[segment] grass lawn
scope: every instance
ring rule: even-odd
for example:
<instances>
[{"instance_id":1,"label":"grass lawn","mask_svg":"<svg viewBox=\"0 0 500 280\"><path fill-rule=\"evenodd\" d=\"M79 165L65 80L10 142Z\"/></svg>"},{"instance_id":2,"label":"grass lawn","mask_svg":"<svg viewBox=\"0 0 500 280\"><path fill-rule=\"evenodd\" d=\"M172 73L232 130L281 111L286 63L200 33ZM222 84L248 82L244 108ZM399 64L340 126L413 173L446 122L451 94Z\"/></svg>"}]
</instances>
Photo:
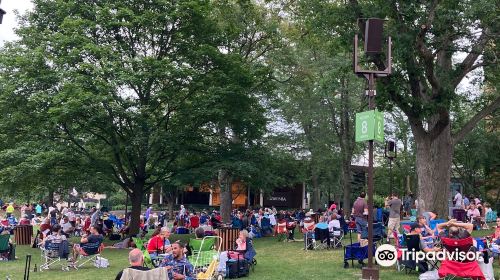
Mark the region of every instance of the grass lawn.
<instances>
[{"instance_id":1,"label":"grass lawn","mask_svg":"<svg viewBox=\"0 0 500 280\"><path fill-rule=\"evenodd\" d=\"M343 269L343 249L312 251L302 251L302 242L285 243L279 242L274 238L261 238L254 241L257 254L256 258L258 262L254 272L246 279L250 280L257 279L267 279L271 280L280 279L288 280L295 279L361 279L361 270L355 264L355 268ZM11 262L0 262L0 279L5 279L7 275L12 279L23 279L24 261L27 254L32 254L32 268L29 279L65 280L72 279L79 280L108 279L112 280L121 269L128 266L127 259L128 250L110 249L105 249L102 255L110 261L110 267L103 269L96 268L90 263L77 271L73 270L67 272L54 268L48 271L33 273L34 263L38 268L41 262L39 249L33 249L28 246L17 246L16 253L19 259ZM389 268L381 268L380 279L388 280L395 279L419 279L416 273L407 275L403 272L398 272L394 267ZM496 259L494 267L496 279L500 278L500 268ZM476 236L489 234L487 231L475 232ZM170 240L179 240L179 236L172 235ZM189 237L184 235L182 239Z\"/></svg>"}]
</instances>

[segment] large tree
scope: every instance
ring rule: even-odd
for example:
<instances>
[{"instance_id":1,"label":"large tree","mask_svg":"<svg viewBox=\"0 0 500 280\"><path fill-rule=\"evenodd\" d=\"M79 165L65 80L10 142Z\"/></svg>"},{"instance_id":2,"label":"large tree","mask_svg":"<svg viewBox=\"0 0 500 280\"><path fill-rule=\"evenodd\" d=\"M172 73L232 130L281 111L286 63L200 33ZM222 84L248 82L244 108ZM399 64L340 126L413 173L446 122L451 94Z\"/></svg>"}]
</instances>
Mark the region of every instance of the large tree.
<instances>
[{"instance_id":1,"label":"large tree","mask_svg":"<svg viewBox=\"0 0 500 280\"><path fill-rule=\"evenodd\" d=\"M204 137L210 119L215 117L212 113L237 105L232 98L217 98L221 91L212 90L231 79L243 77L237 74L244 69L240 59L224 51L229 36L221 31L223 19L216 17L215 3L211 1L127 1L123 0L75 1L47 1L35 0L33 10L21 19L21 26L17 31L20 39L8 45L2 58L2 94L23 99L23 102L4 106L29 106L34 109L23 120L28 123L35 119L43 126L49 137L84 156L94 164L81 172L103 172L127 192L132 202L131 233L138 231L142 197L146 191L158 184L168 182L169 178L186 169L199 165L197 154L210 154L212 143ZM225 96L229 96L230 88L226 88ZM191 157L192 161L183 160ZM216 107L199 107L203 105Z\"/></svg>"},{"instance_id":2,"label":"large tree","mask_svg":"<svg viewBox=\"0 0 500 280\"><path fill-rule=\"evenodd\" d=\"M378 100L389 100L398 106L407 115L416 143L416 156L420 210L436 209L440 215L448 216L448 204L441 202L449 200L449 188L454 148L477 124L481 119L495 111L500 105L500 97L495 89L489 97L490 102L477 109L476 113L462 126L452 131L453 108L460 96L460 85L467 82L466 77L472 74L474 70L492 66L491 79L498 75L498 30L497 9L495 1L364 1L350 0L345 11L352 15L351 22L355 22L357 18L376 17L388 19L388 34L392 36L394 47L393 74L387 78L380 80ZM385 68L383 57L377 57L373 60L380 69ZM361 20L360 29L364 34L364 26Z\"/></svg>"}]
</instances>

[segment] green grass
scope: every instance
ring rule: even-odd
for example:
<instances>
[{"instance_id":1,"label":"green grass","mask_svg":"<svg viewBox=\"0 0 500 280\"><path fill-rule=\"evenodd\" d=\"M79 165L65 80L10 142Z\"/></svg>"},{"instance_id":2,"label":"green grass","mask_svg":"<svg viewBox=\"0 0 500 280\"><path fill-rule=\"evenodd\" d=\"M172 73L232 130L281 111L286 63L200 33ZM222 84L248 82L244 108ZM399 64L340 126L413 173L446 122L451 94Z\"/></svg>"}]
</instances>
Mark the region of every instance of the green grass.
<instances>
[{"instance_id":1,"label":"green grass","mask_svg":"<svg viewBox=\"0 0 500 280\"><path fill-rule=\"evenodd\" d=\"M343 249L312 251L302 251L303 242L295 242L289 243L279 242L274 238L261 238L254 241L257 254L258 263L254 271L247 280L267 279L271 280L280 279L288 280L299 279L361 279L361 271L355 262L355 268L343 269ZM10 262L0 262L0 279L4 279L8 275L13 279L23 279L24 261L27 254L32 254L32 268L29 279L42 280L74 280L113 279L120 270L128 266L127 259L128 250L112 249L105 249L102 255L110 261L110 267L103 269L96 268L90 263L77 271L73 270L66 272L54 268L48 271L33 273L34 264L39 266L41 262L39 249L33 249L28 246L17 246L17 252L18 260ZM419 279L416 273L407 275L403 272L399 272L392 266L391 268L381 268L380 279L394 280ZM496 259L494 267L496 279L500 277L500 268ZM487 230L473 234L477 236L487 235ZM178 240L180 236L173 235L169 238L173 241ZM184 235L181 239L186 240L189 236Z\"/></svg>"}]
</instances>

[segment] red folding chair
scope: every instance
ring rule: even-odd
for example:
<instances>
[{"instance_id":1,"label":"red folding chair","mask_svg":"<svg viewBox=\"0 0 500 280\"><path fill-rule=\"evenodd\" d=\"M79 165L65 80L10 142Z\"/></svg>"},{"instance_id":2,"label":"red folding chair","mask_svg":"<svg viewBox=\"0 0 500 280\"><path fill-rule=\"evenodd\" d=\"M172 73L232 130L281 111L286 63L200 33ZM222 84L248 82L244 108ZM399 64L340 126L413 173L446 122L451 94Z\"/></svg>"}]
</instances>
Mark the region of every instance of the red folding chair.
<instances>
[{"instance_id":1,"label":"red folding chair","mask_svg":"<svg viewBox=\"0 0 500 280\"><path fill-rule=\"evenodd\" d=\"M287 225L286 221L282 221L284 222L278 222L277 227L276 234L277 232L278 237L278 241L282 241L285 240L288 232L287 229Z\"/></svg>"},{"instance_id":2,"label":"red folding chair","mask_svg":"<svg viewBox=\"0 0 500 280\"><path fill-rule=\"evenodd\" d=\"M438 271L440 277L454 277L469 278L475 280L484 280L485 278L481 270L477 261L473 261L465 259L448 259L443 261ZM469 252L473 245L473 241L472 237L468 237L463 239L455 239L442 237L441 242L442 246L450 253L457 252Z\"/></svg>"}]
</instances>

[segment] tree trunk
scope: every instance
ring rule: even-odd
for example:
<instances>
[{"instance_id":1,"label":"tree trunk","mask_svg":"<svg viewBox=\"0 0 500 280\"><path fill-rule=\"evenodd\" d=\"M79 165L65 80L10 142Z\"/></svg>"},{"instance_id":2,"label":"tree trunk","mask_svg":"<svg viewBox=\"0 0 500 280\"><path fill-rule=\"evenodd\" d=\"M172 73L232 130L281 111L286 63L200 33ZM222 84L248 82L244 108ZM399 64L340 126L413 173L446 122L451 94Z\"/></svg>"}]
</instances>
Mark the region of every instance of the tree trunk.
<instances>
[{"instance_id":1,"label":"tree trunk","mask_svg":"<svg viewBox=\"0 0 500 280\"><path fill-rule=\"evenodd\" d=\"M343 196L343 204L344 214L346 214L350 217L351 209L351 204L350 206L351 198L351 170L350 157L349 160L348 160L344 158L342 164L342 174ZM340 206L339 204L339 208L340 210Z\"/></svg>"},{"instance_id":2,"label":"tree trunk","mask_svg":"<svg viewBox=\"0 0 500 280\"><path fill-rule=\"evenodd\" d=\"M54 204L54 192L53 190L49 190L48 201L49 206L53 206Z\"/></svg>"},{"instance_id":3,"label":"tree trunk","mask_svg":"<svg viewBox=\"0 0 500 280\"><path fill-rule=\"evenodd\" d=\"M176 194L178 193L174 192L170 192L172 193L167 194L166 199L167 197L167 207L169 220L174 220L174 209L175 199L177 195Z\"/></svg>"},{"instance_id":4,"label":"tree trunk","mask_svg":"<svg viewBox=\"0 0 500 280\"><path fill-rule=\"evenodd\" d=\"M315 170L313 172L312 176L313 192L311 204L311 208L315 211L319 209L320 207L320 190L318 181L318 177Z\"/></svg>"},{"instance_id":5,"label":"tree trunk","mask_svg":"<svg viewBox=\"0 0 500 280\"><path fill-rule=\"evenodd\" d=\"M139 229L141 210L144 186L144 182L136 182L133 187L133 191L130 195L131 204L132 208L131 212L130 229L130 235L137 234L139 233Z\"/></svg>"},{"instance_id":6,"label":"tree trunk","mask_svg":"<svg viewBox=\"0 0 500 280\"><path fill-rule=\"evenodd\" d=\"M449 187L450 183L453 152L451 137L450 124L433 140L428 134L424 134L414 131L417 150L416 162L418 178L418 191L419 213L432 210L437 212L440 218L448 218L448 213Z\"/></svg>"},{"instance_id":7,"label":"tree trunk","mask_svg":"<svg viewBox=\"0 0 500 280\"><path fill-rule=\"evenodd\" d=\"M220 210L223 223L231 223L231 216L230 218L232 207L232 190L231 186L232 182L232 177L226 169L220 169L218 176L218 181L221 192L220 195Z\"/></svg>"}]
</instances>

